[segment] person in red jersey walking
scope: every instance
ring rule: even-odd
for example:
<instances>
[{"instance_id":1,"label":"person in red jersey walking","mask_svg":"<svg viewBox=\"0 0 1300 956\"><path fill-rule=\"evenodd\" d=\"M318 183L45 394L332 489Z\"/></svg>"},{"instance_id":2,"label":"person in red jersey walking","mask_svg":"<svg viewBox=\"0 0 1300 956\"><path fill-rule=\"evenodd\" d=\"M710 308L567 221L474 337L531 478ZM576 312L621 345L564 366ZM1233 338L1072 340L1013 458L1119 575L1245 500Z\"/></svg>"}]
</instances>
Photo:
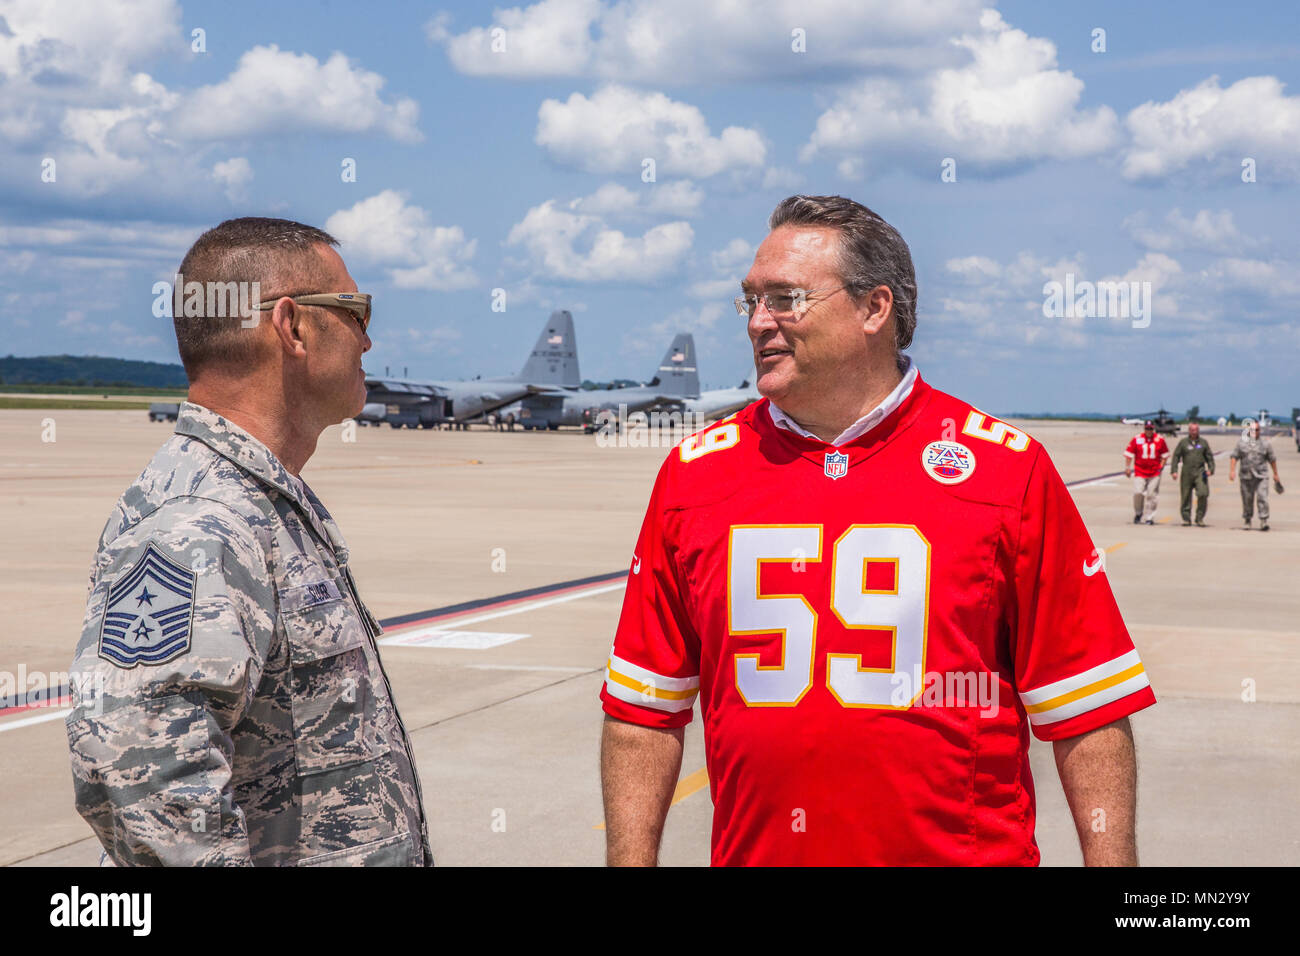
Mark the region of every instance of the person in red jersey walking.
<instances>
[{"instance_id":1,"label":"person in red jersey walking","mask_svg":"<svg viewBox=\"0 0 1300 956\"><path fill-rule=\"evenodd\" d=\"M1160 482L1165 462L1170 454L1164 438L1155 433L1155 423L1151 420L1146 420L1142 434L1133 437L1124 451L1126 476L1134 480L1133 504L1135 512L1133 523L1153 524Z\"/></svg>"},{"instance_id":2,"label":"person in red jersey walking","mask_svg":"<svg viewBox=\"0 0 1300 956\"><path fill-rule=\"evenodd\" d=\"M778 205L736 303L748 324L762 400L685 440L669 454L659 473L636 548L601 698L606 713L601 758L609 864L653 865L681 762L684 729L698 698L714 812L711 859L715 865L1038 864L1028 733L1054 743L1057 766L1088 865L1134 865L1136 766L1128 715L1156 701L1109 587L1103 562L1050 458L1030 436L928 385L905 355L915 326L916 287L910 252L896 230L867 208L842 197L793 196Z\"/></svg>"}]
</instances>

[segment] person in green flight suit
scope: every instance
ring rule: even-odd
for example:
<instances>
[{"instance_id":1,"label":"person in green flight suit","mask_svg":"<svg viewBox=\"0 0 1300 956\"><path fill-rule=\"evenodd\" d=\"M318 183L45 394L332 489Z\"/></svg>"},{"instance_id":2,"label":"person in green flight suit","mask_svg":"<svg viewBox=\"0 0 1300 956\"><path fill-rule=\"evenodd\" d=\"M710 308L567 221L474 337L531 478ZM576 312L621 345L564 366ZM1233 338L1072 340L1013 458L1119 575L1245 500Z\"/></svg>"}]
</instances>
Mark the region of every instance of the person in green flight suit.
<instances>
[{"instance_id":1,"label":"person in green flight suit","mask_svg":"<svg viewBox=\"0 0 1300 956\"><path fill-rule=\"evenodd\" d=\"M1213 454L1208 445L1199 435L1199 425L1194 422L1188 425L1188 435L1179 442L1172 455L1170 478L1177 477L1181 466L1180 490L1181 494L1180 504L1183 526L1192 525L1192 495L1196 495L1196 525L1203 527L1208 500L1208 477L1214 473L1215 467Z\"/></svg>"}]
</instances>

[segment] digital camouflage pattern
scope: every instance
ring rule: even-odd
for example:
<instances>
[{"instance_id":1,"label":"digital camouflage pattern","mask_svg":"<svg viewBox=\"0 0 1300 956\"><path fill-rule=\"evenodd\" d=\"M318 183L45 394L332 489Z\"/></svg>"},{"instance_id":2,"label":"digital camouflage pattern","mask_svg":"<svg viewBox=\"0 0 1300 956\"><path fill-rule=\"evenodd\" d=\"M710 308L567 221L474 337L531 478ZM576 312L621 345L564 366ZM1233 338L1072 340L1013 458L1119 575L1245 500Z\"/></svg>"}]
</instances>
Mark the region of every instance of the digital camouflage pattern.
<instances>
[{"instance_id":1,"label":"digital camouflage pattern","mask_svg":"<svg viewBox=\"0 0 1300 956\"><path fill-rule=\"evenodd\" d=\"M328 512L308 487L292 477L265 446L242 429L201 406L185 403L172 436L118 503L102 534L92 569L86 615L71 673L76 698L67 722L77 809L96 833L112 862L123 865L432 865L414 757L375 644L381 626L357 596L345 543Z\"/></svg>"},{"instance_id":2,"label":"digital camouflage pattern","mask_svg":"<svg viewBox=\"0 0 1300 956\"><path fill-rule=\"evenodd\" d=\"M1275 462L1275 454L1270 442L1262 436L1258 438L1244 436L1239 440L1230 457L1238 460L1240 488L1244 520L1251 521L1255 512L1266 525L1270 517L1269 496L1269 463Z\"/></svg>"},{"instance_id":3,"label":"digital camouflage pattern","mask_svg":"<svg viewBox=\"0 0 1300 956\"><path fill-rule=\"evenodd\" d=\"M1262 436L1258 438L1244 437L1239 439L1230 457L1239 461L1239 472L1242 477L1265 479L1269 475L1269 463L1276 461L1275 454L1270 442Z\"/></svg>"}]
</instances>

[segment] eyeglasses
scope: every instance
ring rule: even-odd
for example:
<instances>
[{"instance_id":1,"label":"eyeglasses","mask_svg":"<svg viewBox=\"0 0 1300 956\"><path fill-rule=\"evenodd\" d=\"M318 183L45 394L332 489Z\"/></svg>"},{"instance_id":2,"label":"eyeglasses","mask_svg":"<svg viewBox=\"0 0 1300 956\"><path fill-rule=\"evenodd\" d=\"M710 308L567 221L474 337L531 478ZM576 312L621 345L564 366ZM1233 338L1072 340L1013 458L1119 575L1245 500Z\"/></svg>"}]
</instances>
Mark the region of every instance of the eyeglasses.
<instances>
[{"instance_id":1,"label":"eyeglasses","mask_svg":"<svg viewBox=\"0 0 1300 956\"><path fill-rule=\"evenodd\" d=\"M756 311L761 301L772 316L803 315L812 303L811 295L824 293L829 295L848 288L845 286L834 289L820 290L792 289L779 292L736 296L733 301L738 314L750 319Z\"/></svg>"},{"instance_id":2,"label":"eyeglasses","mask_svg":"<svg viewBox=\"0 0 1300 956\"><path fill-rule=\"evenodd\" d=\"M297 304L309 306L338 307L349 311L364 333L366 332L371 318L371 295L363 293L311 293L313 294L283 295L274 297L271 301L262 303L258 306L259 310L271 310L280 298L289 298Z\"/></svg>"}]
</instances>

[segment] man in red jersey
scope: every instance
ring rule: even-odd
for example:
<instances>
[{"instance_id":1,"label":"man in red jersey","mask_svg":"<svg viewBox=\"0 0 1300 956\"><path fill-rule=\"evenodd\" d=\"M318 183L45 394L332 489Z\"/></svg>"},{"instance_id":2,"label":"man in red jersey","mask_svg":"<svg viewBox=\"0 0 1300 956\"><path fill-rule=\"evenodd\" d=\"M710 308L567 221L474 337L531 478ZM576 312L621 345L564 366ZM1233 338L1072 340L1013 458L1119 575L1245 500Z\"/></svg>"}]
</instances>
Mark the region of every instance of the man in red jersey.
<instances>
[{"instance_id":1,"label":"man in red jersey","mask_svg":"<svg viewBox=\"0 0 1300 956\"><path fill-rule=\"evenodd\" d=\"M927 385L904 355L915 325L916 282L908 248L896 231L867 208L841 197L794 196L777 206L737 302L751 339L762 400L680 443L661 467L639 539L601 697L607 715L601 749L609 863L653 865L680 766L684 728L699 697L714 812L711 859L714 864L1037 864L1034 793L1028 757L1029 731L1054 743L1057 766L1088 865L1135 865L1135 755L1127 716L1155 700L1108 585L1102 559L1045 451L1029 436Z\"/></svg>"},{"instance_id":2,"label":"man in red jersey","mask_svg":"<svg viewBox=\"0 0 1300 956\"><path fill-rule=\"evenodd\" d=\"M1133 523L1153 524L1153 516L1156 509L1159 486L1164 464L1170 453L1164 438L1156 434L1154 421L1145 420L1143 433L1132 438L1124 451L1126 476L1134 479L1133 501L1135 514Z\"/></svg>"}]
</instances>

